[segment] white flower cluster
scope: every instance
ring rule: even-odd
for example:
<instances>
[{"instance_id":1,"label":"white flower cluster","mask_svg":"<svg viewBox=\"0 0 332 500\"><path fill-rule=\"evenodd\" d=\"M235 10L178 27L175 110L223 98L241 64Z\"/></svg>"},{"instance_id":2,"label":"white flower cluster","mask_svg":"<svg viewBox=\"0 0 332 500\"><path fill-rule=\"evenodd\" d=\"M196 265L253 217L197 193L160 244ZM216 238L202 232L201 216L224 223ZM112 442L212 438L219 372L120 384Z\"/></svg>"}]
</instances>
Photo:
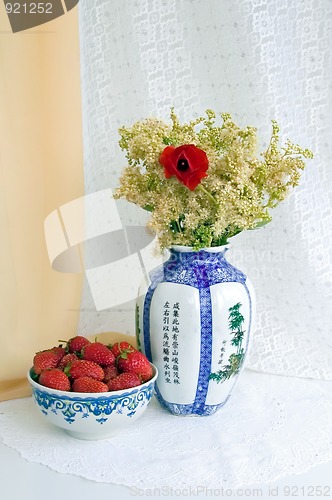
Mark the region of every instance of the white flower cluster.
<instances>
[{"instance_id":1,"label":"white flower cluster","mask_svg":"<svg viewBox=\"0 0 332 500\"><path fill-rule=\"evenodd\" d=\"M151 212L151 217L147 226L157 235L161 249L177 244L192 246L196 249L225 244L229 238L243 230L254 228L263 225L271 220L270 210L285 198L289 188L298 185L301 170L305 167L304 159L314 157L311 152L287 141L286 146L279 149L279 128L276 122L272 120L272 133L270 143L266 151L257 156L257 146L256 129L249 126L242 129L235 124L229 114L222 113L223 124L218 127L215 122L216 116L213 111L207 110L206 115L186 124L181 124L172 109L170 125L152 118L137 122L130 128L122 127L119 131L121 136L120 147L125 150L128 163L120 179L120 187L116 190L115 198L122 197ZM207 175L193 191L189 189L175 177L165 178L163 166L159 162L159 157L167 145L178 147L186 144L192 144L205 151L209 161Z\"/></svg>"}]
</instances>

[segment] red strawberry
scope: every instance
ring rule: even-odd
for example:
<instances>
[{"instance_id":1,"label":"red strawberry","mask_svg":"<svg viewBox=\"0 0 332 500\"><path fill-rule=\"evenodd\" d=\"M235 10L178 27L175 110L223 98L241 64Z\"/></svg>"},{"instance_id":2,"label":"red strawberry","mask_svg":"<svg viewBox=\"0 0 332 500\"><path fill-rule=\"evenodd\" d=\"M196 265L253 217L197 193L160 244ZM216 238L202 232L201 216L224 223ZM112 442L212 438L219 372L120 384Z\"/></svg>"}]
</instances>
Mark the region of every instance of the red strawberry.
<instances>
[{"instance_id":1,"label":"red strawberry","mask_svg":"<svg viewBox=\"0 0 332 500\"><path fill-rule=\"evenodd\" d=\"M110 380L118 376L119 374L119 373L115 365L110 365L112 366L107 366L103 368L104 372L104 380L102 380L106 383Z\"/></svg>"},{"instance_id":2,"label":"red strawberry","mask_svg":"<svg viewBox=\"0 0 332 500\"><path fill-rule=\"evenodd\" d=\"M71 353L80 353L83 347L84 347L89 344L90 344L90 341L86 338L82 336L75 336L67 341L59 340L59 342L66 342L67 346L67 350Z\"/></svg>"},{"instance_id":3,"label":"red strawberry","mask_svg":"<svg viewBox=\"0 0 332 500\"><path fill-rule=\"evenodd\" d=\"M97 380L102 381L104 377L104 372L101 366L91 361L78 359L66 367L64 371L69 376L73 379L77 379L81 377L90 377Z\"/></svg>"},{"instance_id":4,"label":"red strawberry","mask_svg":"<svg viewBox=\"0 0 332 500\"><path fill-rule=\"evenodd\" d=\"M46 350L36 353L36 354L33 359L33 366L34 372L38 375L44 370L57 367L59 360L57 353L52 350Z\"/></svg>"},{"instance_id":5,"label":"red strawberry","mask_svg":"<svg viewBox=\"0 0 332 500\"><path fill-rule=\"evenodd\" d=\"M82 356L84 360L92 361L100 365L108 366L109 365L113 365L115 362L115 357L111 350L105 345L99 342L94 342L84 347L82 351Z\"/></svg>"},{"instance_id":6,"label":"red strawberry","mask_svg":"<svg viewBox=\"0 0 332 500\"><path fill-rule=\"evenodd\" d=\"M123 342L116 342L116 343L112 345L111 350L116 358L117 357L124 351L131 352L132 352L136 350L132 345L125 341L121 341Z\"/></svg>"},{"instance_id":7,"label":"red strawberry","mask_svg":"<svg viewBox=\"0 0 332 500\"><path fill-rule=\"evenodd\" d=\"M108 386L104 383L93 378L89 377L81 377L73 382L72 389L75 392L91 393L108 392Z\"/></svg>"},{"instance_id":8,"label":"red strawberry","mask_svg":"<svg viewBox=\"0 0 332 500\"><path fill-rule=\"evenodd\" d=\"M70 382L68 378L63 371L57 368L48 369L43 371L40 375L39 379L39 383L44 386L62 391L70 391Z\"/></svg>"},{"instance_id":9,"label":"red strawberry","mask_svg":"<svg viewBox=\"0 0 332 500\"><path fill-rule=\"evenodd\" d=\"M61 347L63 346L57 346L59 347L54 347L50 350L54 352L55 352L58 357L58 361L59 361L65 356L66 352L65 348Z\"/></svg>"},{"instance_id":10,"label":"red strawberry","mask_svg":"<svg viewBox=\"0 0 332 500\"><path fill-rule=\"evenodd\" d=\"M138 351L128 353L124 352L117 358L118 369L123 372L135 373L139 375L143 382L145 382L152 378L153 372L152 368L148 360L144 354Z\"/></svg>"},{"instance_id":11,"label":"red strawberry","mask_svg":"<svg viewBox=\"0 0 332 500\"><path fill-rule=\"evenodd\" d=\"M57 367L62 370L69 364L78 359L77 355L73 353L68 353L61 359Z\"/></svg>"},{"instance_id":12,"label":"red strawberry","mask_svg":"<svg viewBox=\"0 0 332 500\"><path fill-rule=\"evenodd\" d=\"M142 384L142 382L140 378L137 374L133 373L121 373L121 374L106 383L110 391L116 391L126 389L133 387L138 386Z\"/></svg>"}]
</instances>

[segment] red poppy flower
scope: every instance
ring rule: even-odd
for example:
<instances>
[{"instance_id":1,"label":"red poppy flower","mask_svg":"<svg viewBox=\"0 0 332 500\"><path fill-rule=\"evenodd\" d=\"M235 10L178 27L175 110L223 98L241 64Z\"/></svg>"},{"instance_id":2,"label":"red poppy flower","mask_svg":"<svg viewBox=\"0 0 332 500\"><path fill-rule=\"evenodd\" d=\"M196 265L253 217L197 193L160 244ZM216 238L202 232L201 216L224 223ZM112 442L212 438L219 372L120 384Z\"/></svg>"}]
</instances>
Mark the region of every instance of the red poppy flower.
<instances>
[{"instance_id":1,"label":"red poppy flower","mask_svg":"<svg viewBox=\"0 0 332 500\"><path fill-rule=\"evenodd\" d=\"M166 178L176 176L180 182L193 191L201 181L201 179L207 176L206 170L207 171L209 163L206 153L201 149L192 144L187 144L175 148L174 146L167 146L160 155L159 161L164 168L164 173Z\"/></svg>"}]
</instances>

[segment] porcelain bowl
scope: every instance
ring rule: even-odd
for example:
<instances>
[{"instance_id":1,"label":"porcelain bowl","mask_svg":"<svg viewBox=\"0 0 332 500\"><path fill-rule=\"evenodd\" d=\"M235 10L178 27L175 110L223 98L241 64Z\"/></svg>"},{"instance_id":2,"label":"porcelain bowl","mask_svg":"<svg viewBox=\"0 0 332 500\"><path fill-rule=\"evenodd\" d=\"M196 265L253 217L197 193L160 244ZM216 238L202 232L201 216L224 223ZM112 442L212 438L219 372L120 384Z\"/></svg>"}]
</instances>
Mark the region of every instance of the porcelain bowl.
<instances>
[{"instance_id":1,"label":"porcelain bowl","mask_svg":"<svg viewBox=\"0 0 332 500\"><path fill-rule=\"evenodd\" d=\"M153 395L155 381L158 375L158 369L152 363L153 373L153 378L139 386L128 389L103 393L82 393L54 390L41 385L33 380L29 370L27 377L32 387L32 395L37 406L50 423L65 430L71 436L79 439L96 440L109 438L125 430L130 424L138 419L144 412Z\"/></svg>"}]
</instances>

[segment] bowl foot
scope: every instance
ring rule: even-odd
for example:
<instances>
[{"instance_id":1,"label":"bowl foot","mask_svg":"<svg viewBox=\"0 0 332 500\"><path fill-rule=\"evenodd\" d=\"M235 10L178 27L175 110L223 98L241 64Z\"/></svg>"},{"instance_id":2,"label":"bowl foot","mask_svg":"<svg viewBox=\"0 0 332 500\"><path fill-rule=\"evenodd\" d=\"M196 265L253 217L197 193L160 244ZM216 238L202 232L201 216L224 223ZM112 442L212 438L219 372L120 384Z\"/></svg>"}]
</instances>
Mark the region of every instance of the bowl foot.
<instances>
[{"instance_id":1,"label":"bowl foot","mask_svg":"<svg viewBox=\"0 0 332 500\"><path fill-rule=\"evenodd\" d=\"M69 430L65 430L66 433L72 437L77 439L94 441L95 440L100 440L107 439L114 436L117 432L111 432L108 434L89 433L83 432L78 432Z\"/></svg>"}]
</instances>

